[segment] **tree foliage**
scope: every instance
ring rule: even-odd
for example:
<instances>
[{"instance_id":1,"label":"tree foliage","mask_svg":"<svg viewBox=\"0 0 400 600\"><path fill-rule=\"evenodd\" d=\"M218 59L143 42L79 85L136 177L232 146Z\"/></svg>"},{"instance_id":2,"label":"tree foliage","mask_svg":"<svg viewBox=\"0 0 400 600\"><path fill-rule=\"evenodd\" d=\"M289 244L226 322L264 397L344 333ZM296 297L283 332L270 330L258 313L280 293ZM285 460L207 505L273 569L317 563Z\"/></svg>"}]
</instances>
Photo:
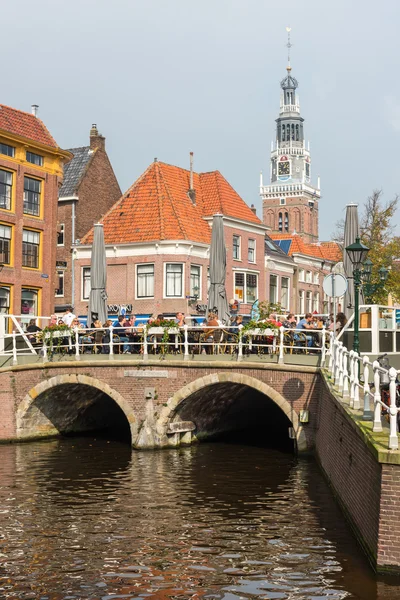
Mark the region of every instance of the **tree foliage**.
<instances>
[{"instance_id":1,"label":"tree foliage","mask_svg":"<svg viewBox=\"0 0 400 600\"><path fill-rule=\"evenodd\" d=\"M384 202L382 190L374 190L372 195L368 197L361 210L360 221L361 242L370 248L369 257L373 264L371 283L379 283L379 271L381 267L389 268L389 275L385 287L373 295L374 302L386 304L389 292L395 301L400 302L400 262L396 262L400 259L400 236L395 235L395 228L393 224L394 217L398 208L399 197L397 195L389 202ZM336 229L333 235L334 239L342 243L344 238L344 219L336 222Z\"/></svg>"}]
</instances>

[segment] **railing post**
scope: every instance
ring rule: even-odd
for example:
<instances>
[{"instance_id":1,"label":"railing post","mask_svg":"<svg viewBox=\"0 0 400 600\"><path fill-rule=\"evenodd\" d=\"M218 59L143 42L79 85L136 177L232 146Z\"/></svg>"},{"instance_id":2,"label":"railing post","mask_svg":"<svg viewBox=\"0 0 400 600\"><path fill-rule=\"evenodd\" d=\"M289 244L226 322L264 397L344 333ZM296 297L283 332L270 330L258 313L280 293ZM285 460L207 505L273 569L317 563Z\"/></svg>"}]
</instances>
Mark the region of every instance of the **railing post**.
<instances>
[{"instance_id":1,"label":"railing post","mask_svg":"<svg viewBox=\"0 0 400 600\"><path fill-rule=\"evenodd\" d=\"M188 326L186 323L183 327L184 331L184 360L188 360L189 358L189 350L188 331Z\"/></svg>"},{"instance_id":2,"label":"railing post","mask_svg":"<svg viewBox=\"0 0 400 600\"><path fill-rule=\"evenodd\" d=\"M349 353L347 349L345 348L343 352L343 392L342 394L344 398L348 398L349 396L349 372L348 367L349 369Z\"/></svg>"},{"instance_id":3,"label":"railing post","mask_svg":"<svg viewBox=\"0 0 400 600\"><path fill-rule=\"evenodd\" d=\"M389 445L389 449L394 450L398 449L397 422L397 416L398 410L396 404L396 385L397 371L392 366L389 371L389 375L390 381L389 385L390 399L390 426Z\"/></svg>"},{"instance_id":4,"label":"railing post","mask_svg":"<svg viewBox=\"0 0 400 600\"><path fill-rule=\"evenodd\" d=\"M354 352L354 402L353 407L356 411L360 409L360 398L359 394L360 390L359 385L359 356L358 352Z\"/></svg>"},{"instance_id":5,"label":"railing post","mask_svg":"<svg viewBox=\"0 0 400 600\"><path fill-rule=\"evenodd\" d=\"M381 406L380 402L381 400L380 383L380 379L379 364L377 361L373 361L374 383L374 402L375 404L374 409L374 413L373 432L382 432L381 410Z\"/></svg>"},{"instance_id":6,"label":"railing post","mask_svg":"<svg viewBox=\"0 0 400 600\"><path fill-rule=\"evenodd\" d=\"M148 350L147 333L147 329L148 328L144 327L143 332L143 361L147 361L148 359Z\"/></svg>"},{"instance_id":7,"label":"railing post","mask_svg":"<svg viewBox=\"0 0 400 600\"><path fill-rule=\"evenodd\" d=\"M341 345L340 357L339 366L339 380L338 387L339 393L341 393L343 398L344 382L344 374L345 354L345 349L342 343Z\"/></svg>"},{"instance_id":8,"label":"railing post","mask_svg":"<svg viewBox=\"0 0 400 600\"><path fill-rule=\"evenodd\" d=\"M48 357L47 356L47 346L43 335L42 357L42 362L44 363L46 362Z\"/></svg>"},{"instance_id":9,"label":"railing post","mask_svg":"<svg viewBox=\"0 0 400 600\"><path fill-rule=\"evenodd\" d=\"M109 327L109 335L110 339L109 346L109 359L112 360L114 359L114 353L113 344L114 346L113 339L113 327L111 324Z\"/></svg>"},{"instance_id":10,"label":"railing post","mask_svg":"<svg viewBox=\"0 0 400 600\"><path fill-rule=\"evenodd\" d=\"M239 331L238 349L238 355L237 359L238 361L242 361L243 359L243 338L240 334L240 332Z\"/></svg>"},{"instance_id":11,"label":"railing post","mask_svg":"<svg viewBox=\"0 0 400 600\"><path fill-rule=\"evenodd\" d=\"M16 333L14 329L12 332L13 351L13 365L17 365L18 363L17 354L16 337Z\"/></svg>"},{"instance_id":12,"label":"railing post","mask_svg":"<svg viewBox=\"0 0 400 600\"><path fill-rule=\"evenodd\" d=\"M321 352L321 366L323 367L325 366L326 358L326 331L325 327L323 327L322 332L322 336L321 345L322 343Z\"/></svg>"},{"instance_id":13,"label":"railing post","mask_svg":"<svg viewBox=\"0 0 400 600\"><path fill-rule=\"evenodd\" d=\"M372 414L370 408L370 402L371 392L369 382L369 370L370 364L368 355L363 357L364 373L364 403L363 416L363 420L372 420Z\"/></svg>"},{"instance_id":14,"label":"railing post","mask_svg":"<svg viewBox=\"0 0 400 600\"><path fill-rule=\"evenodd\" d=\"M329 350L329 364L328 368L331 375L331 377L334 370L334 355L335 347L334 343L333 332L329 332L330 339Z\"/></svg>"},{"instance_id":15,"label":"railing post","mask_svg":"<svg viewBox=\"0 0 400 600\"><path fill-rule=\"evenodd\" d=\"M342 342L337 342L337 349L335 361L335 366L336 366L334 382L336 386L339 386L340 378L340 372L342 367L341 363L342 357Z\"/></svg>"},{"instance_id":16,"label":"railing post","mask_svg":"<svg viewBox=\"0 0 400 600\"><path fill-rule=\"evenodd\" d=\"M79 340L78 329L76 326L73 330L75 335L75 357L78 362L80 360L79 347Z\"/></svg>"},{"instance_id":17,"label":"railing post","mask_svg":"<svg viewBox=\"0 0 400 600\"><path fill-rule=\"evenodd\" d=\"M350 377L349 375L350 381L350 387L349 402L350 406L354 406L354 387L355 389L354 382L354 352L352 349L349 353L349 359Z\"/></svg>"},{"instance_id":18,"label":"railing post","mask_svg":"<svg viewBox=\"0 0 400 600\"><path fill-rule=\"evenodd\" d=\"M279 352L279 356L278 363L280 364L284 364L284 328L282 325L280 328L280 333Z\"/></svg>"}]
</instances>

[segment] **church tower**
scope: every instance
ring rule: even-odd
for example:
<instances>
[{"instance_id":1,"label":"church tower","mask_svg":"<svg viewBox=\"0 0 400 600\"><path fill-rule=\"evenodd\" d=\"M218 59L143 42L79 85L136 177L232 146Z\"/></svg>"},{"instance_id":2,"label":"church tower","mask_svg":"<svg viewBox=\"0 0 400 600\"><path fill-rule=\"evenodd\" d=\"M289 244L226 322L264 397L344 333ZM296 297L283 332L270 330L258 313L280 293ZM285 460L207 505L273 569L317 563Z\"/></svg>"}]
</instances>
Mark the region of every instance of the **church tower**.
<instances>
[{"instance_id":1,"label":"church tower","mask_svg":"<svg viewBox=\"0 0 400 600\"><path fill-rule=\"evenodd\" d=\"M260 193L263 204L263 222L270 227L272 233L296 233L302 236L305 241L310 243L318 241L318 202L320 198L320 190L319 179L316 187L311 184L311 162L309 144L306 149L304 137L304 120L300 114L300 108L299 97L297 92L298 82L293 76L290 64L290 28L287 28L289 54L288 58L287 75L281 82L281 95L279 116L276 120L276 141L271 146L270 173L270 183L264 186L262 173L260 179Z\"/></svg>"}]
</instances>

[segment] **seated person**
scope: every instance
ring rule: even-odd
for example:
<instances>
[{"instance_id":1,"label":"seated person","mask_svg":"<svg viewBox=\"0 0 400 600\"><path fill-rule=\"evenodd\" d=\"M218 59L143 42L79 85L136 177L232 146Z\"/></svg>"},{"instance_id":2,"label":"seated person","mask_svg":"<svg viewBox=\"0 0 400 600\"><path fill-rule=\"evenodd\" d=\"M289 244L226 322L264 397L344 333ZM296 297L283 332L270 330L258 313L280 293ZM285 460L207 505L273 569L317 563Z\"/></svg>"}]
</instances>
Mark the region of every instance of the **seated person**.
<instances>
[{"instance_id":1,"label":"seated person","mask_svg":"<svg viewBox=\"0 0 400 600\"><path fill-rule=\"evenodd\" d=\"M36 325L36 320L32 318L29 322L28 326L26 328L26 332L32 335L27 336L28 340L32 343L37 343L37 336L32 334L36 334L38 332L42 331L42 329Z\"/></svg>"},{"instance_id":2,"label":"seated person","mask_svg":"<svg viewBox=\"0 0 400 600\"><path fill-rule=\"evenodd\" d=\"M112 325L112 321L110 320L106 320L103 327L105 331L103 332L104 334L102 338L102 342L103 346L102 349L102 353L109 354L110 352L110 329L109 329Z\"/></svg>"},{"instance_id":3,"label":"seated person","mask_svg":"<svg viewBox=\"0 0 400 600\"><path fill-rule=\"evenodd\" d=\"M285 329L295 329L297 324L296 318L295 317L293 313L289 313L286 318L283 322L282 324Z\"/></svg>"},{"instance_id":4,"label":"seated person","mask_svg":"<svg viewBox=\"0 0 400 600\"><path fill-rule=\"evenodd\" d=\"M204 334L204 341L208 343L212 343L213 342L217 332L219 331L219 322L216 313L209 311L208 319L203 330ZM205 353L205 348L201 351Z\"/></svg>"},{"instance_id":5,"label":"seated person","mask_svg":"<svg viewBox=\"0 0 400 600\"><path fill-rule=\"evenodd\" d=\"M313 319L312 315L311 313L307 313L304 317L304 318L300 320L296 327L296 330L310 330L314 329L314 327L312 323ZM306 334L307 346L311 348L314 344L314 336L310 333L311 334ZM295 335L295 340L301 340L301 336Z\"/></svg>"},{"instance_id":6,"label":"seated person","mask_svg":"<svg viewBox=\"0 0 400 600\"><path fill-rule=\"evenodd\" d=\"M126 329L126 320L124 315L118 316L118 320L116 325L114 325L114 331L119 337L121 342L123 342L123 353L126 354L131 353L130 348L128 335Z\"/></svg>"},{"instance_id":7,"label":"seated person","mask_svg":"<svg viewBox=\"0 0 400 600\"><path fill-rule=\"evenodd\" d=\"M183 327L185 324L185 317L183 313L182 312L178 312L177 311L175 320L176 322L178 327Z\"/></svg>"}]
</instances>

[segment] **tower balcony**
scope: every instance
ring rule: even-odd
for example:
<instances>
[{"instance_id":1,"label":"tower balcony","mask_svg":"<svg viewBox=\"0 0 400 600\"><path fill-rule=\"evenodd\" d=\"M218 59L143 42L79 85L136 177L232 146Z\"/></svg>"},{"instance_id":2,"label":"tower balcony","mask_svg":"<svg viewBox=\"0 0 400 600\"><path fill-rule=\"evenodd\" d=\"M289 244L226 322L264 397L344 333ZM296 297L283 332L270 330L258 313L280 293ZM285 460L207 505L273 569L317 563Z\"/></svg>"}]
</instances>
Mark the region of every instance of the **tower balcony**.
<instances>
[{"instance_id":1,"label":"tower balcony","mask_svg":"<svg viewBox=\"0 0 400 600\"><path fill-rule=\"evenodd\" d=\"M310 152L305 147L304 142L291 142L286 146L281 146L277 147L271 151L271 157L277 157L283 155L305 156L308 157L310 156Z\"/></svg>"},{"instance_id":2,"label":"tower balcony","mask_svg":"<svg viewBox=\"0 0 400 600\"><path fill-rule=\"evenodd\" d=\"M315 199L319 199L321 195L320 190L310 185L303 183L283 183L273 182L275 183L263 186L260 186L260 194L264 199L268 198L285 197L289 197L306 195L314 197Z\"/></svg>"},{"instance_id":3,"label":"tower balcony","mask_svg":"<svg viewBox=\"0 0 400 600\"><path fill-rule=\"evenodd\" d=\"M300 114L300 105L298 104L286 104L282 101L281 100L280 107L280 115L288 113L293 113Z\"/></svg>"}]
</instances>

